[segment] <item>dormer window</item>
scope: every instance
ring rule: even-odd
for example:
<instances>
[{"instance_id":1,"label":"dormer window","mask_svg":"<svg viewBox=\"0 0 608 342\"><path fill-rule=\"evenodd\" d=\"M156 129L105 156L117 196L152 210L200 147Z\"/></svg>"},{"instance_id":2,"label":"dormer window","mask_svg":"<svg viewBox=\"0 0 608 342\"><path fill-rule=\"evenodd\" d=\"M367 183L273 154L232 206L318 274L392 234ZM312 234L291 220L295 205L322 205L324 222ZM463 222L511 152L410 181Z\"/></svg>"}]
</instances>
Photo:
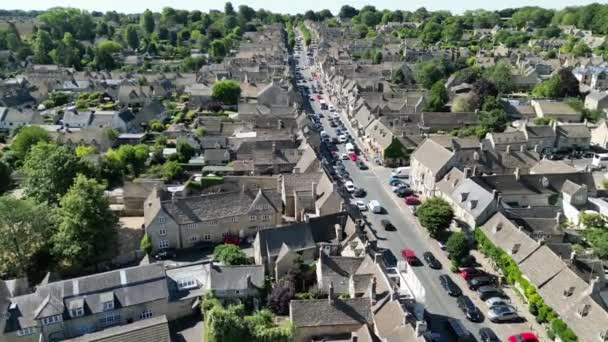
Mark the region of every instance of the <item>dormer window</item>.
<instances>
[{"instance_id":1,"label":"dormer window","mask_svg":"<svg viewBox=\"0 0 608 342\"><path fill-rule=\"evenodd\" d=\"M80 317L84 315L84 308L80 307L79 308L75 308L70 310L70 316L73 318Z\"/></svg>"},{"instance_id":2,"label":"dormer window","mask_svg":"<svg viewBox=\"0 0 608 342\"><path fill-rule=\"evenodd\" d=\"M42 324L45 325L49 325L57 323L61 321L61 315L56 315L52 316L46 317L42 319Z\"/></svg>"},{"instance_id":3,"label":"dormer window","mask_svg":"<svg viewBox=\"0 0 608 342\"><path fill-rule=\"evenodd\" d=\"M588 304L584 304L579 308L578 313L580 317L584 317L588 315L589 311L591 308L592 307Z\"/></svg>"},{"instance_id":4,"label":"dormer window","mask_svg":"<svg viewBox=\"0 0 608 342\"><path fill-rule=\"evenodd\" d=\"M564 291L564 297L569 297L573 295L575 288L576 287L570 287Z\"/></svg>"},{"instance_id":5,"label":"dormer window","mask_svg":"<svg viewBox=\"0 0 608 342\"><path fill-rule=\"evenodd\" d=\"M112 301L108 301L103 303L103 311L109 311L114 309L114 302Z\"/></svg>"},{"instance_id":6,"label":"dormer window","mask_svg":"<svg viewBox=\"0 0 608 342\"><path fill-rule=\"evenodd\" d=\"M35 327L26 327L17 331L17 336L26 336L31 335L35 333L36 329Z\"/></svg>"},{"instance_id":7,"label":"dormer window","mask_svg":"<svg viewBox=\"0 0 608 342\"><path fill-rule=\"evenodd\" d=\"M189 278L184 278L186 279L181 279L177 281L177 285L179 290L185 290L199 287L195 279Z\"/></svg>"},{"instance_id":8,"label":"dormer window","mask_svg":"<svg viewBox=\"0 0 608 342\"><path fill-rule=\"evenodd\" d=\"M511 250L511 253L512 255L517 254L518 251L520 250L521 244L517 243L515 244L514 244Z\"/></svg>"}]
</instances>

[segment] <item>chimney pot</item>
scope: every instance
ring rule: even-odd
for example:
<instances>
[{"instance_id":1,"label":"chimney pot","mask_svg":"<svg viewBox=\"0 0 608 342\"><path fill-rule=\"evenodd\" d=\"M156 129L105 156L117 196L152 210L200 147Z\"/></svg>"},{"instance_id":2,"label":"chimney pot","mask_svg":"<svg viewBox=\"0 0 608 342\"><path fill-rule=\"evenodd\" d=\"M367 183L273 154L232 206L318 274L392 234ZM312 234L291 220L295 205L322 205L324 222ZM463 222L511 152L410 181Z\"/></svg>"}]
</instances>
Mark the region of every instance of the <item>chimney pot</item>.
<instances>
[{"instance_id":1,"label":"chimney pot","mask_svg":"<svg viewBox=\"0 0 608 342\"><path fill-rule=\"evenodd\" d=\"M509 145L507 145L505 151L507 152L505 153L510 153L511 151L511 146Z\"/></svg>"}]
</instances>

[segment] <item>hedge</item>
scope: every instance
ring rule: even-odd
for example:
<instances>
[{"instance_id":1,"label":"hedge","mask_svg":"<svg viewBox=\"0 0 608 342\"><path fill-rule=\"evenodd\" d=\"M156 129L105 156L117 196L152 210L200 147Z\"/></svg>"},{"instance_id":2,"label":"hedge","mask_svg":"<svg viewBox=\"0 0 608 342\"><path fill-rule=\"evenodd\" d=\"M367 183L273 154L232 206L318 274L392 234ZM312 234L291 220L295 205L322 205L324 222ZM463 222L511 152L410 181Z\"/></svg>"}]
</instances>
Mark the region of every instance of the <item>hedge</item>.
<instances>
[{"instance_id":1,"label":"hedge","mask_svg":"<svg viewBox=\"0 0 608 342\"><path fill-rule=\"evenodd\" d=\"M546 304L535 288L527 279L522 276L521 271L514 260L505 252L501 249L495 246L487 237L481 229L475 229L475 239L477 243L477 249L487 257L491 259L500 269L509 284L518 284L523 290L523 294L528 302L530 313L534 315L538 323L549 323L550 330L550 334L557 336L564 342L573 342L578 341L577 337L564 321L559 318L553 309Z\"/></svg>"}]
</instances>

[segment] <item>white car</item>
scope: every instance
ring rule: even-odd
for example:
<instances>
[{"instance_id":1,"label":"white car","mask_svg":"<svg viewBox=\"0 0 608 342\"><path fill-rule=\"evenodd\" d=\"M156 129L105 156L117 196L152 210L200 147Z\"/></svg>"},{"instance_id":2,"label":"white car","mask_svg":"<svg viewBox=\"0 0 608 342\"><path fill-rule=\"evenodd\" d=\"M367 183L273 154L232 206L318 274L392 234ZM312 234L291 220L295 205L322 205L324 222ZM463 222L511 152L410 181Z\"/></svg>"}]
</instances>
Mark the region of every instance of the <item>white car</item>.
<instances>
[{"instance_id":1,"label":"white car","mask_svg":"<svg viewBox=\"0 0 608 342\"><path fill-rule=\"evenodd\" d=\"M342 143L346 143L348 140L347 136L344 134L342 134L338 136L339 142Z\"/></svg>"},{"instance_id":2,"label":"white car","mask_svg":"<svg viewBox=\"0 0 608 342\"><path fill-rule=\"evenodd\" d=\"M358 200L355 202L357 207L360 211L366 211L367 209L367 205L364 201L360 200Z\"/></svg>"},{"instance_id":3,"label":"white car","mask_svg":"<svg viewBox=\"0 0 608 342\"><path fill-rule=\"evenodd\" d=\"M401 188L403 188L407 187L407 185L403 183L397 183L397 185L393 186L392 187L392 191L394 192Z\"/></svg>"},{"instance_id":4,"label":"white car","mask_svg":"<svg viewBox=\"0 0 608 342\"><path fill-rule=\"evenodd\" d=\"M349 156L345 153L341 153L340 155L340 159L344 160L348 160L349 158Z\"/></svg>"},{"instance_id":5,"label":"white car","mask_svg":"<svg viewBox=\"0 0 608 342\"><path fill-rule=\"evenodd\" d=\"M497 297L493 297L486 300L485 303L488 307L498 306L505 305L509 305L511 304L509 300L503 298Z\"/></svg>"},{"instance_id":6,"label":"white car","mask_svg":"<svg viewBox=\"0 0 608 342\"><path fill-rule=\"evenodd\" d=\"M344 183L346 190L351 193L355 191L356 189L352 181L348 181Z\"/></svg>"}]
</instances>

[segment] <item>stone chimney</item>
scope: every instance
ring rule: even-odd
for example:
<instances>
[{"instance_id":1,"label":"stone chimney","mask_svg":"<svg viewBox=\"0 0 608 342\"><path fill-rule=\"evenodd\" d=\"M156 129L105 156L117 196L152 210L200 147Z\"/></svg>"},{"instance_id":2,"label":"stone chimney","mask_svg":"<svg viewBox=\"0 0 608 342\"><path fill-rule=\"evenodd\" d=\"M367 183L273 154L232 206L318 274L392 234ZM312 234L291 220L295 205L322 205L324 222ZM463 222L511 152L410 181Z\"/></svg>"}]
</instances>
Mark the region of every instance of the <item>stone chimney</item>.
<instances>
[{"instance_id":1,"label":"stone chimney","mask_svg":"<svg viewBox=\"0 0 608 342\"><path fill-rule=\"evenodd\" d=\"M340 203L340 207L339 208L340 212L344 212L346 208L346 204L344 200L343 199Z\"/></svg>"},{"instance_id":2,"label":"stone chimney","mask_svg":"<svg viewBox=\"0 0 608 342\"><path fill-rule=\"evenodd\" d=\"M329 305L334 305L335 303L334 297L334 293L333 282L330 282L328 288L328 301Z\"/></svg>"},{"instance_id":3,"label":"stone chimney","mask_svg":"<svg viewBox=\"0 0 608 342\"><path fill-rule=\"evenodd\" d=\"M342 241L343 235L343 229L341 225L339 224L335 224L334 226L337 240L340 241Z\"/></svg>"},{"instance_id":4,"label":"stone chimney","mask_svg":"<svg viewBox=\"0 0 608 342\"><path fill-rule=\"evenodd\" d=\"M540 145L536 144L534 146L534 151L535 153L539 153L539 146Z\"/></svg>"},{"instance_id":5,"label":"stone chimney","mask_svg":"<svg viewBox=\"0 0 608 342\"><path fill-rule=\"evenodd\" d=\"M369 285L368 293L370 300L372 303L373 305L376 300L376 288L377 284L376 281L376 277L372 277L371 281Z\"/></svg>"},{"instance_id":6,"label":"stone chimney","mask_svg":"<svg viewBox=\"0 0 608 342\"><path fill-rule=\"evenodd\" d=\"M177 202L176 193L177 192L171 192L171 201L172 203L176 203Z\"/></svg>"},{"instance_id":7,"label":"stone chimney","mask_svg":"<svg viewBox=\"0 0 608 342\"><path fill-rule=\"evenodd\" d=\"M251 276L252 275L248 274L246 276L246 285L248 289L251 285Z\"/></svg>"},{"instance_id":8,"label":"stone chimney","mask_svg":"<svg viewBox=\"0 0 608 342\"><path fill-rule=\"evenodd\" d=\"M511 146L509 145L507 145L505 149L506 153L510 153L511 151Z\"/></svg>"},{"instance_id":9,"label":"stone chimney","mask_svg":"<svg viewBox=\"0 0 608 342\"><path fill-rule=\"evenodd\" d=\"M479 144L479 148L480 152L483 152L484 150L484 146L483 142L480 142Z\"/></svg>"},{"instance_id":10,"label":"stone chimney","mask_svg":"<svg viewBox=\"0 0 608 342\"><path fill-rule=\"evenodd\" d=\"M561 221L562 214L559 210L556 214L555 219L557 224L559 224Z\"/></svg>"},{"instance_id":11,"label":"stone chimney","mask_svg":"<svg viewBox=\"0 0 608 342\"><path fill-rule=\"evenodd\" d=\"M312 196L313 200L316 200L317 188L317 184L316 182L312 182L311 186Z\"/></svg>"},{"instance_id":12,"label":"stone chimney","mask_svg":"<svg viewBox=\"0 0 608 342\"><path fill-rule=\"evenodd\" d=\"M519 181L520 179L520 169L518 168L516 168L514 173L516 181Z\"/></svg>"},{"instance_id":13,"label":"stone chimney","mask_svg":"<svg viewBox=\"0 0 608 342\"><path fill-rule=\"evenodd\" d=\"M464 180L470 177L471 175L471 169L467 167L466 166L463 170L463 180Z\"/></svg>"},{"instance_id":14,"label":"stone chimney","mask_svg":"<svg viewBox=\"0 0 608 342\"><path fill-rule=\"evenodd\" d=\"M525 147L522 143L522 145L520 145L520 152L524 152L525 151Z\"/></svg>"}]
</instances>

